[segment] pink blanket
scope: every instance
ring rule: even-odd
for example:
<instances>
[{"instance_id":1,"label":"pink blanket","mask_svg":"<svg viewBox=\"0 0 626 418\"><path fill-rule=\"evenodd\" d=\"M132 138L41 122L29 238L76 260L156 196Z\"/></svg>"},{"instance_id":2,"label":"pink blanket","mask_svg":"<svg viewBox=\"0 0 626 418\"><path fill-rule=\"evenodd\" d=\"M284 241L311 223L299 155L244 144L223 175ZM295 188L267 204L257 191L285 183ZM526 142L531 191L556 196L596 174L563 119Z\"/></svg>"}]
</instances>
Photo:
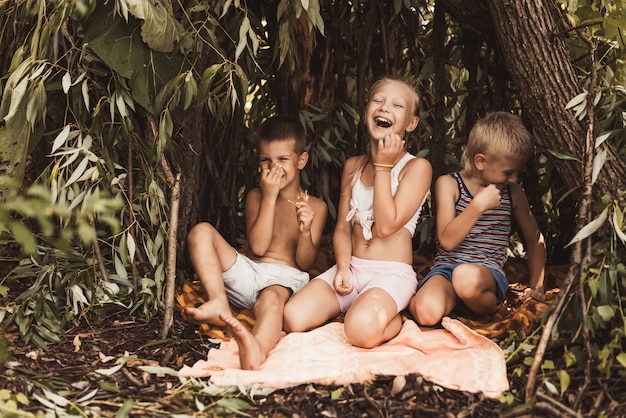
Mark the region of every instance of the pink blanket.
<instances>
[{"instance_id":1,"label":"pink blanket","mask_svg":"<svg viewBox=\"0 0 626 418\"><path fill-rule=\"evenodd\" d=\"M495 343L471 330L457 320L446 318L442 321L444 329L422 331L414 321L406 320L398 336L383 345L370 349L357 348L347 342L342 323L333 322L312 331L288 334L282 338L259 370L241 370L235 339L221 343L220 349L210 349L206 360L200 360L191 367L183 366L178 375L186 377L209 377L213 384L224 387L234 385L248 386L260 382L262 387L285 388L305 383L314 383L326 385L344 385L374 380L376 375L405 375L413 373L423 376L426 380L446 388L471 392L482 392L489 397L496 398L509 388L503 351Z\"/></svg>"}]
</instances>

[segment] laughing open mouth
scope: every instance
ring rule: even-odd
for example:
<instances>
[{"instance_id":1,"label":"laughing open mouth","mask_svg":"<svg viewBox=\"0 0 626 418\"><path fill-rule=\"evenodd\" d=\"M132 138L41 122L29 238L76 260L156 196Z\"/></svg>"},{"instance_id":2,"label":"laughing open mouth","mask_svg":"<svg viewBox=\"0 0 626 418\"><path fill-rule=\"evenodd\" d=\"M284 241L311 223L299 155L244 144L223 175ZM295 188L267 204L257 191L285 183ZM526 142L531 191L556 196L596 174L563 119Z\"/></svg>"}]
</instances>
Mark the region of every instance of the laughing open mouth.
<instances>
[{"instance_id":1,"label":"laughing open mouth","mask_svg":"<svg viewBox=\"0 0 626 418\"><path fill-rule=\"evenodd\" d=\"M392 122L389 120L385 118L381 117L376 117L375 120L376 125L383 128L388 128L392 126Z\"/></svg>"}]
</instances>

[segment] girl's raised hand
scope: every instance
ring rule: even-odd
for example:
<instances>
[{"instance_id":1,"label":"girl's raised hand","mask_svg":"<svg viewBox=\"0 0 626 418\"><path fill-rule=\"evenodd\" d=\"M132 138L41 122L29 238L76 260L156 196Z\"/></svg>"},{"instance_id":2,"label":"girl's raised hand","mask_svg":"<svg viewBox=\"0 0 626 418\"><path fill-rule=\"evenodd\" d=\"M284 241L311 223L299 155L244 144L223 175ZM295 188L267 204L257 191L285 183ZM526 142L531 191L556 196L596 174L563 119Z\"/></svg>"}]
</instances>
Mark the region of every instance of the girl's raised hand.
<instances>
[{"instance_id":1,"label":"girl's raised hand","mask_svg":"<svg viewBox=\"0 0 626 418\"><path fill-rule=\"evenodd\" d=\"M383 140L379 141L373 156L376 163L385 164L394 164L397 160L405 151L405 140L395 133L391 133L384 138Z\"/></svg>"}]
</instances>

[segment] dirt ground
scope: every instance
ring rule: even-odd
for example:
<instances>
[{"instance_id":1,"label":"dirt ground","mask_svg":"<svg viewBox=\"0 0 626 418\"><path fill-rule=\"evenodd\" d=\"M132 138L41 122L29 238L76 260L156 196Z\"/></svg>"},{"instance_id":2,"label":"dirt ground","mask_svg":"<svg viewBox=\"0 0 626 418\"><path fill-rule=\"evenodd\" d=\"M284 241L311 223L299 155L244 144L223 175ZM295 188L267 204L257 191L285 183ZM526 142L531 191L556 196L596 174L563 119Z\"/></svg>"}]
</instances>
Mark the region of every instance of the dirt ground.
<instances>
[{"instance_id":1,"label":"dirt ground","mask_svg":"<svg viewBox=\"0 0 626 418\"><path fill-rule=\"evenodd\" d=\"M140 323L120 312L104 317L100 322L75 324L64 333L61 343L50 346L49 351L43 352L20 342L17 328L11 325L4 336L11 348L11 359L8 367L3 371L0 387L31 396L45 387L60 392L68 399L77 399L94 389L98 389L97 399L111 401L111 406L101 405L105 412L114 416L123 399L133 399L142 404L152 404L154 414L191 414L194 409L191 400L175 389L181 385L177 377L167 375L159 376L142 371L139 366L162 366L178 370L184 364L191 364L206 357L206 353L212 344L199 336L195 327L176 320L172 338L159 342L158 319L148 324ZM416 376L408 376L403 389L393 395L394 377L381 377L368 385L352 385L346 388L303 385L290 389L277 391L248 403L255 407L254 411L245 411L255 416L280 417L309 416L346 417L456 416L463 411L471 411L471 416L490 417L498 410L499 402L483 398L479 395L438 389ZM126 363L120 371L108 376L99 375L95 370L113 367L116 358L132 356L137 358ZM36 411L42 406L36 400L23 410ZM341 399L335 401L332 394L341 391ZM136 412L139 416L146 413L145 408L138 408ZM203 403L217 402L218 396Z\"/></svg>"},{"instance_id":2,"label":"dirt ground","mask_svg":"<svg viewBox=\"0 0 626 418\"><path fill-rule=\"evenodd\" d=\"M568 412L566 406L574 397L583 380L582 368L579 376L572 376L571 391L556 403L546 396L529 406L519 405L512 409L504 403L475 394L443 389L412 375L401 378L381 376L371 383L352 385L348 387L305 385L253 397L238 392L217 394L182 385L177 376L153 372L158 366L175 370L206 357L207 350L215 345L199 334L196 326L184 323L177 314L170 338L159 340L161 323L158 317L148 323L142 323L123 312L112 312L90 323L83 320L67 327L58 344L51 345L45 352L21 341L17 327L12 324L0 334L9 347L10 357L0 372L0 393L22 394L30 400L19 408L25 413L35 413L54 396L47 395L45 391L59 394L78 405L66 404L63 409L71 416L96 416L81 409L78 401L89 394L89 404L98 411L98 416L169 416L177 414L189 416L320 417L522 417L601 416L600 411L609 417L626 416L626 381L616 368L615 376L597 376L587 388L581 409L586 413ZM524 379L514 377L514 369L520 364L509 364L510 395L514 397L523 392ZM4 305L16 297L25 285L3 281L11 289L7 298L0 298L0 304ZM113 370L121 359L125 359L120 369L109 375L100 371ZM2 410L3 400L0 395L0 417L14 416ZM205 408L203 414L197 414L199 401ZM3 278L8 270L5 262L4 267Z\"/></svg>"}]
</instances>

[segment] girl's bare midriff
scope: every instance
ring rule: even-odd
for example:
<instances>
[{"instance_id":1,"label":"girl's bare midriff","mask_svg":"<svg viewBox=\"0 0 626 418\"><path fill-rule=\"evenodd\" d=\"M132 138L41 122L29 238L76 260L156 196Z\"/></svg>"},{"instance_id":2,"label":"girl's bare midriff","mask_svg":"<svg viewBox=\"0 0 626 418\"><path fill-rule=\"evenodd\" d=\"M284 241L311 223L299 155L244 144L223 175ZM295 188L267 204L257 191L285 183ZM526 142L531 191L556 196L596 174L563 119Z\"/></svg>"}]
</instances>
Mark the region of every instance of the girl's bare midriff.
<instances>
[{"instance_id":1,"label":"girl's bare midriff","mask_svg":"<svg viewBox=\"0 0 626 418\"><path fill-rule=\"evenodd\" d=\"M391 236L384 238L378 238L375 234L375 228L373 231L374 237L370 240L366 240L363 236L362 228L359 224L355 224L352 230L352 255L359 258L365 259L394 261L412 264L413 259L412 248L411 235L407 229L403 227Z\"/></svg>"}]
</instances>

